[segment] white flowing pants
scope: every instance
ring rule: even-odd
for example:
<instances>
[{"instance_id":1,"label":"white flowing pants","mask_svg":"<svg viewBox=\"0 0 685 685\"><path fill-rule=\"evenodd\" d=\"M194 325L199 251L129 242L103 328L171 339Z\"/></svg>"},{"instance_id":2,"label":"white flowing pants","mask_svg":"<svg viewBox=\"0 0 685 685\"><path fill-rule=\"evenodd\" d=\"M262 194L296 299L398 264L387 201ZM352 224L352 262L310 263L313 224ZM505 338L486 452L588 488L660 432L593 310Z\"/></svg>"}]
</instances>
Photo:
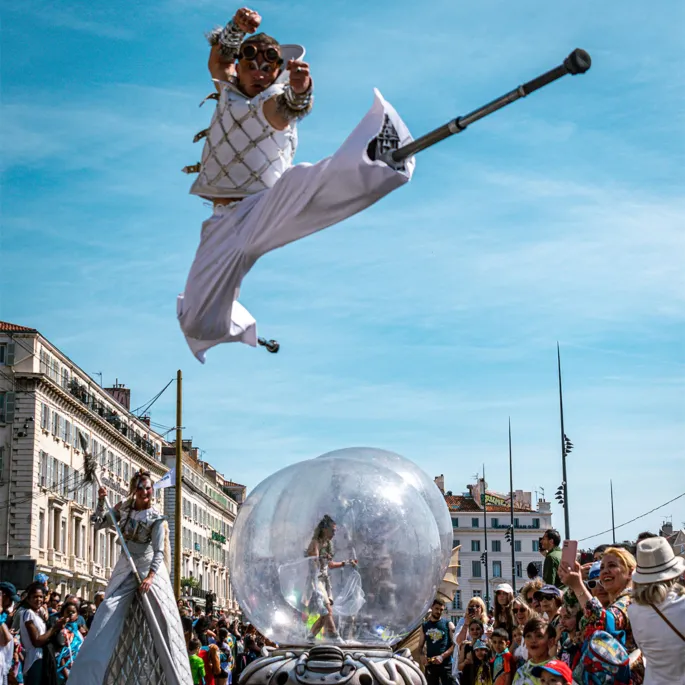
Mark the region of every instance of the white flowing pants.
<instances>
[{"instance_id":1,"label":"white flowing pants","mask_svg":"<svg viewBox=\"0 0 685 685\"><path fill-rule=\"evenodd\" d=\"M414 167L414 159L407 160L405 171L397 171L380 161L370 161L366 150L370 141L380 133L387 114L404 145L412 140L409 131L392 106L375 90L375 100L370 110L335 154L315 164L298 164L288 169L272 187L231 205L216 208L213 216L203 223L200 243L186 283L185 292L178 297L177 312L181 328L194 355L203 363L208 349L221 343L241 341L256 347L257 342L256 321L237 300L242 279L262 255L341 221L365 209L410 180Z\"/></svg>"}]
</instances>

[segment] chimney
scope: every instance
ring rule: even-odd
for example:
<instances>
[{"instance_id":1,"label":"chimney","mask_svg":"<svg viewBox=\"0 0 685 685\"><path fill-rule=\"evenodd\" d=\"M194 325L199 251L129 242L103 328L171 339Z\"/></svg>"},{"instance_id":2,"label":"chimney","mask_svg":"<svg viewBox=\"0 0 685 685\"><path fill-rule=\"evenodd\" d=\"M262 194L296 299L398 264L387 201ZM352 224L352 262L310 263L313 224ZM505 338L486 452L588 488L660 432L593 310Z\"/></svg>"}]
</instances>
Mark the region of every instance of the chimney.
<instances>
[{"instance_id":1,"label":"chimney","mask_svg":"<svg viewBox=\"0 0 685 685\"><path fill-rule=\"evenodd\" d=\"M444 496L445 488L444 476L442 473L440 476L436 476L434 480L434 481L436 485Z\"/></svg>"},{"instance_id":2,"label":"chimney","mask_svg":"<svg viewBox=\"0 0 685 685\"><path fill-rule=\"evenodd\" d=\"M130 389L126 388L124 384L119 384L117 378L113 387L104 389L110 396L120 404L125 407L126 410L130 411Z\"/></svg>"},{"instance_id":3,"label":"chimney","mask_svg":"<svg viewBox=\"0 0 685 685\"><path fill-rule=\"evenodd\" d=\"M145 415L139 418L144 423L145 423L149 428L151 424L150 423L151 420L149 415Z\"/></svg>"},{"instance_id":4,"label":"chimney","mask_svg":"<svg viewBox=\"0 0 685 685\"><path fill-rule=\"evenodd\" d=\"M660 536L665 537L670 537L673 533L673 527L672 522L666 521L661 526Z\"/></svg>"}]
</instances>

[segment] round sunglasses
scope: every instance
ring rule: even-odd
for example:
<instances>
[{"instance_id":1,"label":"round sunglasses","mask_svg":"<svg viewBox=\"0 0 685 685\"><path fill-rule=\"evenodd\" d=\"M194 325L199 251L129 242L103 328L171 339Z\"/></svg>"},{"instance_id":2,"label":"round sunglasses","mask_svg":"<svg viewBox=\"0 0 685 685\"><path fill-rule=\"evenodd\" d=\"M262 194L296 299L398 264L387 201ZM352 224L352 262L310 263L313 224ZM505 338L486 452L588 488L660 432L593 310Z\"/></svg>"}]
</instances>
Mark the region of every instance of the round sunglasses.
<instances>
[{"instance_id":1,"label":"round sunglasses","mask_svg":"<svg viewBox=\"0 0 685 685\"><path fill-rule=\"evenodd\" d=\"M255 60L260 53L264 57L265 61L271 64L281 64L282 62L280 51L276 48L272 46L265 46L254 44L248 44L242 46L239 53L239 58L251 61Z\"/></svg>"}]
</instances>

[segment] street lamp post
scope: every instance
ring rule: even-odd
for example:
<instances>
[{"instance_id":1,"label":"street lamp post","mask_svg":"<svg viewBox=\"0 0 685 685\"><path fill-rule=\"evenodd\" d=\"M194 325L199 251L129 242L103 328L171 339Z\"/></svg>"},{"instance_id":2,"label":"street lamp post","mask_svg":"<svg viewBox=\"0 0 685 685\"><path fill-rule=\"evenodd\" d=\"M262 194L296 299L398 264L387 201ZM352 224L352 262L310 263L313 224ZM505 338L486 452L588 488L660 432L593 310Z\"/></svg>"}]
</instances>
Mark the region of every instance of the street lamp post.
<instances>
[{"instance_id":1,"label":"street lamp post","mask_svg":"<svg viewBox=\"0 0 685 685\"><path fill-rule=\"evenodd\" d=\"M483 464L483 474L481 500L483 507L484 539L484 545L485 549L481 559L485 567L485 599L486 607L489 611L489 588L488 549L487 524L487 506L486 491L485 468Z\"/></svg>"},{"instance_id":2,"label":"street lamp post","mask_svg":"<svg viewBox=\"0 0 685 685\"><path fill-rule=\"evenodd\" d=\"M566 462L566 457L569 451L567 443L571 444L565 434L564 425L562 382L559 344L557 341L558 373L559 396L560 414L561 444L562 466L562 471L563 483L562 481L565 533L565 539L570 539L569 507L568 496L568 486Z\"/></svg>"}]
</instances>

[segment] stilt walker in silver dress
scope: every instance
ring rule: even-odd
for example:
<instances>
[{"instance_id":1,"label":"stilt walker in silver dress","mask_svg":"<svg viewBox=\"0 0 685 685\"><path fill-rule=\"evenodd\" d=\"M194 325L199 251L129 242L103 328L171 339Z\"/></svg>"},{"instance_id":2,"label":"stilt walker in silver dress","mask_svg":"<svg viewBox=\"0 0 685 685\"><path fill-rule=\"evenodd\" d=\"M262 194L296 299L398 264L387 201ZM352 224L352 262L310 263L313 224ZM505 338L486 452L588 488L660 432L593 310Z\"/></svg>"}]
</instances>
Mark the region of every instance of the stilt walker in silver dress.
<instances>
[{"instance_id":1,"label":"stilt walker in silver dress","mask_svg":"<svg viewBox=\"0 0 685 685\"><path fill-rule=\"evenodd\" d=\"M106 527L114 527L122 547L122 552L111 576L103 602L99 606L90 630L75 661L69 677L69 685L193 685L181 622L168 571L169 544L167 520L152 505L153 484L149 473L141 471L132 478L129 498L113 508L108 507L106 488L99 487L99 503L93 518L96 531Z\"/></svg>"},{"instance_id":2,"label":"stilt walker in silver dress","mask_svg":"<svg viewBox=\"0 0 685 685\"><path fill-rule=\"evenodd\" d=\"M202 226L200 244L183 293L178 299L178 320L193 354L202 362L208 349L221 343L239 341L254 346L265 343L257 337L255 320L237 300L243 278L262 255L353 216L411 179L413 168L412 159L395 164L381 160L382 154L412 140L408 130L393 108L376 91L374 105L335 154L315 164L292 164L297 144L297 122L311 111L313 104L313 81L301 45L280 45L274 38L262 33L244 38L258 28L262 20L258 13L243 7L226 26L211 33L209 68L218 92L208 96L216 100L216 108L209 128L197 134L194 141L205 140L201 161L184 169L187 173L199 173L190 192L213 202L214 213Z\"/></svg>"}]
</instances>

